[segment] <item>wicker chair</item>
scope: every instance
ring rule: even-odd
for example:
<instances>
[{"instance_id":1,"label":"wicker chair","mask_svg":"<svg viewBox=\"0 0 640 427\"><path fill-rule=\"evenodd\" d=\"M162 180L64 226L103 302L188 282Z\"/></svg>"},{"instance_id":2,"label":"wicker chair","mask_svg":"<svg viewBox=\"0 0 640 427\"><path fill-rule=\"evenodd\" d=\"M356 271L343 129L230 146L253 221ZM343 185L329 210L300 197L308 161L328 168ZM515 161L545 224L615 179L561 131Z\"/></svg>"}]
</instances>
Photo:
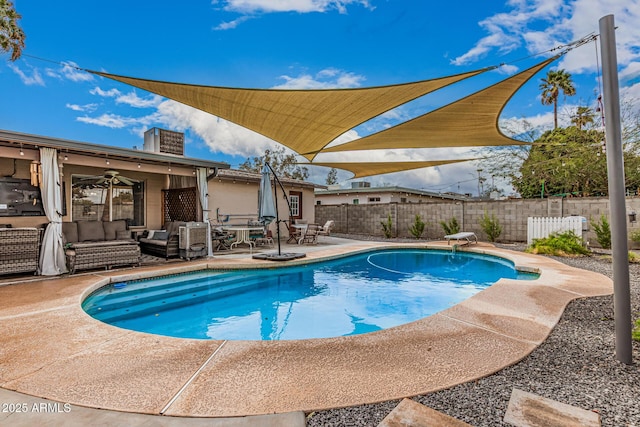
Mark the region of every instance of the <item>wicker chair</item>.
<instances>
[{"instance_id":1,"label":"wicker chair","mask_svg":"<svg viewBox=\"0 0 640 427\"><path fill-rule=\"evenodd\" d=\"M177 221L174 221L165 223L165 230L160 230L154 231L153 235L148 235L139 239L141 250L143 253L165 258L167 259L177 257L179 256L179 230L180 226L184 226L187 222ZM158 231L162 233L162 237L158 237Z\"/></svg>"},{"instance_id":2,"label":"wicker chair","mask_svg":"<svg viewBox=\"0 0 640 427\"><path fill-rule=\"evenodd\" d=\"M10 274L32 272L37 272L39 265L39 254L42 230L37 228L23 227L19 228L0 228L0 274Z\"/></svg>"}]
</instances>

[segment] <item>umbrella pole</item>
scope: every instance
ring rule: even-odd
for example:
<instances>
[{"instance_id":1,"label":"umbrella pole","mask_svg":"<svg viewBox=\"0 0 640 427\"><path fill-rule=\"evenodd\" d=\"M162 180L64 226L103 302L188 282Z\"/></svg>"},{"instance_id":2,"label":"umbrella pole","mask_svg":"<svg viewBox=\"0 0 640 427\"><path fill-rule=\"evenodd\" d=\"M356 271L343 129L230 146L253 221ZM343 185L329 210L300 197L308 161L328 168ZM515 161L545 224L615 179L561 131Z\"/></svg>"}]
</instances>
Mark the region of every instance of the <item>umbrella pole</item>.
<instances>
[{"instance_id":1,"label":"umbrella pole","mask_svg":"<svg viewBox=\"0 0 640 427\"><path fill-rule=\"evenodd\" d=\"M278 251L278 255L281 255L281 250L280 229L280 223L278 211L277 192L277 187L275 173L274 174L273 182L274 188L275 205L276 211L276 221L277 231ZM268 167L273 171L270 166Z\"/></svg>"}]
</instances>

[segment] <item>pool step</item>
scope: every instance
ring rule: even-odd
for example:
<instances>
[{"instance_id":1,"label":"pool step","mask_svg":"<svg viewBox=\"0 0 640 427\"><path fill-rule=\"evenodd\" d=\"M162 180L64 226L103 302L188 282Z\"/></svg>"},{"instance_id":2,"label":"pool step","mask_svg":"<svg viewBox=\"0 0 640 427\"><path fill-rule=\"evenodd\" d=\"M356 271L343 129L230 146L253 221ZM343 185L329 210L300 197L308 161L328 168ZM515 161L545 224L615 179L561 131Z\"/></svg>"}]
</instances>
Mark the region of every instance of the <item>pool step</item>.
<instances>
[{"instance_id":1,"label":"pool step","mask_svg":"<svg viewBox=\"0 0 640 427\"><path fill-rule=\"evenodd\" d=\"M111 300L107 303L91 301L84 308L87 313L105 322L112 322L164 311L192 304L195 298L200 302L219 298L232 293L236 293L259 286L265 279L260 276L246 277L230 276L226 279L218 280L214 286L207 282L199 284L195 281L191 280L177 284L171 289L164 289L157 291L146 291L143 296L133 299L133 294L129 292L128 299L118 296L115 300Z\"/></svg>"},{"instance_id":2,"label":"pool step","mask_svg":"<svg viewBox=\"0 0 640 427\"><path fill-rule=\"evenodd\" d=\"M134 303L138 301L152 300L166 296L184 289L195 289L202 286L206 287L210 286L213 281L217 283L225 283L224 275L215 275L197 274L195 275L187 275L175 276L157 281L150 281L115 284L108 289L109 295L109 300L108 304L102 303L103 310L107 308L111 305L116 305ZM100 298L99 293L88 298L83 305L86 310L90 310L93 302L96 298ZM244 278L246 276L228 275L228 280L232 280Z\"/></svg>"}]
</instances>

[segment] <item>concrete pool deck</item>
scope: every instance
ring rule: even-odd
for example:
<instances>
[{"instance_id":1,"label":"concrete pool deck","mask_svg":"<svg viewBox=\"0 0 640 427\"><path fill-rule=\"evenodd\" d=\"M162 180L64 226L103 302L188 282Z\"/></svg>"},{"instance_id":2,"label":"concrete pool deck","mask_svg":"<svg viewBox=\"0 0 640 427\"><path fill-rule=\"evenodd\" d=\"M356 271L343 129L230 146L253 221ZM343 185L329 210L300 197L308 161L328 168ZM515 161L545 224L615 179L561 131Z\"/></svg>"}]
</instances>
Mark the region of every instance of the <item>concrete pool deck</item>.
<instances>
[{"instance_id":1,"label":"concrete pool deck","mask_svg":"<svg viewBox=\"0 0 640 427\"><path fill-rule=\"evenodd\" d=\"M309 411L396 399L432 392L488 375L520 360L545 340L570 301L577 298L612 294L612 281L603 275L571 267L548 258L495 248L483 243L467 246L463 250L497 255L512 260L519 268L542 273L535 281L502 280L458 305L418 321L365 335L324 339L288 341L215 341L180 339L128 331L102 323L88 316L79 305L88 292L115 281L206 268L279 267L280 263L254 260L248 255L227 255L201 260L115 271L101 271L52 279L39 279L0 287L0 388L74 405L145 414L197 417L228 417ZM386 247L448 247L445 241L407 244L355 241L331 238L316 246L283 246L283 251L306 251L308 257L298 261L302 263L348 253Z\"/></svg>"}]
</instances>

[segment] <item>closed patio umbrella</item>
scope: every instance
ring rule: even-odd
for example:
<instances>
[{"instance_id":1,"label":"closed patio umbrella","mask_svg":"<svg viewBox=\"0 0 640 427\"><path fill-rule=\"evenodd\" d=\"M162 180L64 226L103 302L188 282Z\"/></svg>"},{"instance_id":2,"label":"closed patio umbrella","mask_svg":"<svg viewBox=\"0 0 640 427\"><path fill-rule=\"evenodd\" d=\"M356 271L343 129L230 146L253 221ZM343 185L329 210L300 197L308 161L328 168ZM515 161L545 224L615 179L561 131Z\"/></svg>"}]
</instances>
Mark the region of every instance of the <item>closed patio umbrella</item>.
<instances>
[{"instance_id":1,"label":"closed patio umbrella","mask_svg":"<svg viewBox=\"0 0 640 427\"><path fill-rule=\"evenodd\" d=\"M279 185L288 204L288 199L286 196L286 192L282 184L269 164L265 162L262 171L260 186L258 214L259 221L263 222L266 225L276 220L277 232L278 254L257 254L252 257L256 259L263 259L275 261L285 261L307 256L303 253L282 253L281 249L280 228L280 222L282 222L278 217L278 211L277 200L275 193L277 194L277 186ZM272 192L270 180L270 173L273 173L274 181L274 192ZM290 215L291 209L288 205L288 211Z\"/></svg>"},{"instance_id":2,"label":"closed patio umbrella","mask_svg":"<svg viewBox=\"0 0 640 427\"><path fill-rule=\"evenodd\" d=\"M265 164L262 170L262 175L260 183L259 192L258 220L266 226L275 220L277 216L273 192L271 186L270 175L270 171L267 165Z\"/></svg>"}]
</instances>

